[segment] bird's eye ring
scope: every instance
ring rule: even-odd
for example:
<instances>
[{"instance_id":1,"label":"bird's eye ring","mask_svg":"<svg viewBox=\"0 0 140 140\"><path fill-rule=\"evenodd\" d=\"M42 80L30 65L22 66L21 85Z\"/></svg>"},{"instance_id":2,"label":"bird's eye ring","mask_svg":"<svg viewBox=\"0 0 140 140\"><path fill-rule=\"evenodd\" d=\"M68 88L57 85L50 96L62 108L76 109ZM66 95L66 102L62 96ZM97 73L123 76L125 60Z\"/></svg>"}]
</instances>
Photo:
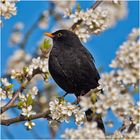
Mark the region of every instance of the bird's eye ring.
<instances>
[{"instance_id":1,"label":"bird's eye ring","mask_svg":"<svg viewBox=\"0 0 140 140\"><path fill-rule=\"evenodd\" d=\"M57 36L60 37L63 35L60 33L58 33Z\"/></svg>"}]
</instances>

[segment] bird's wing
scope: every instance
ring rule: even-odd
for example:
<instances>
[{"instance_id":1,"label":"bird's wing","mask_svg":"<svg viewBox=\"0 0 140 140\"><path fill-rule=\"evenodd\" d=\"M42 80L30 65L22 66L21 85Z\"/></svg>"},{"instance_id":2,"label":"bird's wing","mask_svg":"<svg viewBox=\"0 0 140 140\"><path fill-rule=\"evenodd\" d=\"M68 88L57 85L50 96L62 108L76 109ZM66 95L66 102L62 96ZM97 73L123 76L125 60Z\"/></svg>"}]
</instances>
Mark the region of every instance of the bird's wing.
<instances>
[{"instance_id":1,"label":"bird's wing","mask_svg":"<svg viewBox=\"0 0 140 140\"><path fill-rule=\"evenodd\" d=\"M49 59L49 70L53 78L59 86L65 90L67 92L71 92L72 88L73 90L72 82L69 78L69 76L66 72L62 67L62 63L61 65L60 62L59 62L57 57L53 56L53 57L52 59L52 55Z\"/></svg>"},{"instance_id":2,"label":"bird's wing","mask_svg":"<svg viewBox=\"0 0 140 140\"><path fill-rule=\"evenodd\" d=\"M82 83L82 79L86 78L87 76L87 78L89 81L89 82L98 84L98 81L100 78L99 74L95 66L93 57L92 56L88 50L83 46L82 46L79 51L77 50L78 51L77 54L77 58L80 58L80 63L77 62L79 61L76 61L77 69L81 69L80 70L79 74L81 74L81 81ZM83 77L84 76L86 77ZM83 81L84 83L84 80ZM86 85L86 82L85 83Z\"/></svg>"},{"instance_id":3,"label":"bird's wing","mask_svg":"<svg viewBox=\"0 0 140 140\"><path fill-rule=\"evenodd\" d=\"M95 61L95 60L89 51L83 46L80 48L82 52L84 52L87 58L91 60L90 61L96 62Z\"/></svg>"}]
</instances>

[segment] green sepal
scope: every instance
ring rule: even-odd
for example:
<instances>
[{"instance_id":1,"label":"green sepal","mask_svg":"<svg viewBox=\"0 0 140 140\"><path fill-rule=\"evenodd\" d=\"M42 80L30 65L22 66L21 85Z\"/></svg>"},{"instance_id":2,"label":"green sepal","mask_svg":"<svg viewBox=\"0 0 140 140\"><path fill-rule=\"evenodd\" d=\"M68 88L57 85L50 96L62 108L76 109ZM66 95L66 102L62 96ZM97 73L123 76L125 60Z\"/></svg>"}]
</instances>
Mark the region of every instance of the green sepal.
<instances>
[{"instance_id":1,"label":"green sepal","mask_svg":"<svg viewBox=\"0 0 140 140\"><path fill-rule=\"evenodd\" d=\"M25 102L21 101L20 102L19 101L17 105L19 109L23 107L24 103Z\"/></svg>"},{"instance_id":2,"label":"green sepal","mask_svg":"<svg viewBox=\"0 0 140 140\"><path fill-rule=\"evenodd\" d=\"M30 93L27 99L27 106L29 106L33 104L33 102L32 95Z\"/></svg>"},{"instance_id":3,"label":"green sepal","mask_svg":"<svg viewBox=\"0 0 140 140\"><path fill-rule=\"evenodd\" d=\"M79 2L77 5L77 11L80 12L81 11L81 7Z\"/></svg>"},{"instance_id":4,"label":"green sepal","mask_svg":"<svg viewBox=\"0 0 140 140\"><path fill-rule=\"evenodd\" d=\"M5 90L7 90L11 89L14 85L15 84L10 84L10 85L5 87Z\"/></svg>"}]
</instances>

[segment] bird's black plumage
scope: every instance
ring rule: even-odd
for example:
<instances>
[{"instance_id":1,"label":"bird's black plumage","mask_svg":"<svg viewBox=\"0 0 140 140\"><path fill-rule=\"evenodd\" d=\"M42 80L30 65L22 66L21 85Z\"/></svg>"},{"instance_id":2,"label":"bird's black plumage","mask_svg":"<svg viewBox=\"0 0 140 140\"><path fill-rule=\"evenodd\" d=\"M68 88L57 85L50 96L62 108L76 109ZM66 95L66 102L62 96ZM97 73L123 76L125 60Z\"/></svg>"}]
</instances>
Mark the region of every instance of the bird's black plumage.
<instances>
[{"instance_id":1,"label":"bird's black plumage","mask_svg":"<svg viewBox=\"0 0 140 140\"><path fill-rule=\"evenodd\" d=\"M77 35L70 31L66 30L59 30L52 34L53 38L53 45L49 58L49 70L51 75L58 85L64 90L68 93L74 93L77 97L85 94L92 89L96 88L98 85L99 75L94 63L93 57L92 56L89 52L82 44L77 36Z\"/></svg>"}]
</instances>

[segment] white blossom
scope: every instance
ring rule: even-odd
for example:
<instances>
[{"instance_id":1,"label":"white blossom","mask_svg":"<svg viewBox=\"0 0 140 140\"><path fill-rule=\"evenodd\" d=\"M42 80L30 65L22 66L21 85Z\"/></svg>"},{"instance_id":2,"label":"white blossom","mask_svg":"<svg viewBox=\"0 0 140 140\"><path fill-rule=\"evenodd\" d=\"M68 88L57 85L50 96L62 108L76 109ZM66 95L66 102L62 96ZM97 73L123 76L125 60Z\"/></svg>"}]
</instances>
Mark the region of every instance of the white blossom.
<instances>
[{"instance_id":1,"label":"white blossom","mask_svg":"<svg viewBox=\"0 0 140 140\"><path fill-rule=\"evenodd\" d=\"M36 113L32 111L30 110L32 110L32 106L31 105L25 108L22 108L22 113L20 113L24 116L30 117L31 115L35 115Z\"/></svg>"},{"instance_id":2,"label":"white blossom","mask_svg":"<svg viewBox=\"0 0 140 140\"><path fill-rule=\"evenodd\" d=\"M89 97L81 96L80 98L80 102L79 103L81 107L84 111L88 110L88 109L93 107L93 103L91 102L91 98Z\"/></svg>"},{"instance_id":3,"label":"white blossom","mask_svg":"<svg viewBox=\"0 0 140 140\"><path fill-rule=\"evenodd\" d=\"M102 10L107 9L109 14L108 13L107 19L108 17L107 23L109 26L110 27L114 26L116 24L117 20L120 20L126 17L127 15L128 10L127 5L127 1L116 0L112 0L114 1L114 3L111 1L105 1L98 7L101 7Z\"/></svg>"},{"instance_id":4,"label":"white blossom","mask_svg":"<svg viewBox=\"0 0 140 140\"><path fill-rule=\"evenodd\" d=\"M4 99L8 98L11 99L13 95L13 90L12 89L13 85L10 83L9 82L7 79L8 78L0 78L1 85L0 90L0 99Z\"/></svg>"},{"instance_id":5,"label":"white blossom","mask_svg":"<svg viewBox=\"0 0 140 140\"><path fill-rule=\"evenodd\" d=\"M48 59L47 58L43 58L37 57L38 58L34 58L33 57L32 62L29 66L29 70L28 74L31 75L33 74L33 70L34 70L39 68L41 71L45 73L46 72L48 72Z\"/></svg>"},{"instance_id":6,"label":"white blossom","mask_svg":"<svg viewBox=\"0 0 140 140\"><path fill-rule=\"evenodd\" d=\"M69 1L61 1L51 0L55 5L56 6L55 9L54 9L56 13L64 14L63 13L64 9L69 8L67 9L74 7L75 3L75 0Z\"/></svg>"},{"instance_id":7,"label":"white blossom","mask_svg":"<svg viewBox=\"0 0 140 140\"><path fill-rule=\"evenodd\" d=\"M15 16L17 12L17 9L15 5L18 0L1 0L0 3L0 15L6 19L8 19L12 16ZM0 22L2 22L2 19L0 19Z\"/></svg>"},{"instance_id":8,"label":"white blossom","mask_svg":"<svg viewBox=\"0 0 140 140\"><path fill-rule=\"evenodd\" d=\"M44 10L41 18L39 22L38 23L39 28L44 29L46 29L48 25L48 22L49 18L48 20L49 16L48 11L45 10L45 12Z\"/></svg>"},{"instance_id":9,"label":"white blossom","mask_svg":"<svg viewBox=\"0 0 140 140\"><path fill-rule=\"evenodd\" d=\"M120 2L120 0L113 0L111 1L115 4L119 4Z\"/></svg>"},{"instance_id":10,"label":"white blossom","mask_svg":"<svg viewBox=\"0 0 140 140\"><path fill-rule=\"evenodd\" d=\"M4 91L0 86L0 100L3 100L1 99L5 100L7 96L6 95L6 91Z\"/></svg>"},{"instance_id":11,"label":"white blossom","mask_svg":"<svg viewBox=\"0 0 140 140\"><path fill-rule=\"evenodd\" d=\"M21 43L23 36L22 29L23 31L24 25L22 22L17 22L14 26L11 34L9 42L10 46L11 47L20 43Z\"/></svg>"},{"instance_id":12,"label":"white blossom","mask_svg":"<svg viewBox=\"0 0 140 140\"><path fill-rule=\"evenodd\" d=\"M87 30L84 28L80 28L76 30L75 33L76 34L77 34L80 39L84 42L86 42L89 37L90 37L89 34L88 30Z\"/></svg>"},{"instance_id":13,"label":"white blossom","mask_svg":"<svg viewBox=\"0 0 140 140\"><path fill-rule=\"evenodd\" d=\"M139 79L139 70L140 66L138 62L140 61L139 52L139 39L138 41L139 33L139 29L134 28L130 34L127 41L122 44L116 54L116 58L113 60L111 65L110 66L114 68L120 68L125 70L119 70L118 73L118 78L122 79L124 84L137 84Z\"/></svg>"},{"instance_id":14,"label":"white blossom","mask_svg":"<svg viewBox=\"0 0 140 140\"><path fill-rule=\"evenodd\" d=\"M113 71L108 74L102 74L101 79L99 81L100 86L98 88L103 90L104 94L100 94L98 95L99 99L95 104L96 110L97 113L101 113L106 114L107 109L111 108L119 117L123 117L123 116L127 115L125 111L125 110L129 109L128 108L133 102L132 98L129 93L125 92L125 88L121 82L117 81L117 77L115 72ZM123 101L123 105L122 107L122 103Z\"/></svg>"},{"instance_id":15,"label":"white blossom","mask_svg":"<svg viewBox=\"0 0 140 140\"><path fill-rule=\"evenodd\" d=\"M29 94L30 95L31 95L34 100L35 97L38 93L38 88L34 86L35 87L33 87L28 91L27 98Z\"/></svg>"},{"instance_id":16,"label":"white blossom","mask_svg":"<svg viewBox=\"0 0 140 140\"><path fill-rule=\"evenodd\" d=\"M140 101L138 101L135 106L134 104L130 106L129 105L128 112L128 113L131 117L134 124L136 124L140 123L140 119L139 121L140 117Z\"/></svg>"},{"instance_id":17,"label":"white blossom","mask_svg":"<svg viewBox=\"0 0 140 140\"><path fill-rule=\"evenodd\" d=\"M69 121L69 117L73 115L77 124L79 125L83 123L85 118L85 113L81 110L80 109L80 108L75 105L70 103L71 102L64 101L66 100L61 101L61 99L59 100L60 99L55 99L55 100L50 102L49 104L49 108L51 112L51 116L53 120L58 120L62 122L64 121L68 122Z\"/></svg>"},{"instance_id":18,"label":"white blossom","mask_svg":"<svg viewBox=\"0 0 140 140\"><path fill-rule=\"evenodd\" d=\"M18 49L18 51L17 49L11 57L10 56L8 60L8 64L7 73L10 74L12 74L10 73L14 70L17 72L21 72L23 68L24 67L30 62L31 58L31 56L29 54L25 53L25 51L21 49Z\"/></svg>"},{"instance_id":19,"label":"white blossom","mask_svg":"<svg viewBox=\"0 0 140 140\"><path fill-rule=\"evenodd\" d=\"M98 34L106 29L111 27L115 24L116 20L122 19L122 18L126 16L127 10L126 2L122 1L116 2L115 0L113 4L111 1L103 1L97 8L93 10L92 8L85 11L81 10L77 10L73 13L72 14L72 10L66 9L67 10L63 13L65 14L64 17L68 17L71 19L73 19L73 23L75 23L79 21L80 20L82 20L82 23L76 27L76 28L74 31L79 37L82 41L86 42L87 40L90 36L90 34ZM84 32L83 30L84 28ZM117 4L114 4L115 3Z\"/></svg>"},{"instance_id":20,"label":"white blossom","mask_svg":"<svg viewBox=\"0 0 140 140\"><path fill-rule=\"evenodd\" d=\"M83 123L85 119L85 112L82 110L77 110L75 111L74 109L75 117L75 121L77 125L79 125L83 124Z\"/></svg>"},{"instance_id":21,"label":"white blossom","mask_svg":"<svg viewBox=\"0 0 140 140\"><path fill-rule=\"evenodd\" d=\"M88 123L88 122L84 124L84 127L78 127L78 129L66 129L64 133L61 137L67 139L73 139L71 140L78 139L105 139L105 136L103 132L101 132L103 131L97 128L97 123L95 122Z\"/></svg>"},{"instance_id":22,"label":"white blossom","mask_svg":"<svg viewBox=\"0 0 140 140\"><path fill-rule=\"evenodd\" d=\"M121 46L117 53L117 55L115 59L112 63L111 66L115 68L119 68L115 71L111 71L111 72L107 74L105 73L101 75L101 79L99 81L99 86L98 88L103 90L104 94L101 94L97 97L99 97L99 99L95 104L97 114L98 113L102 113L106 110L110 108L117 114L120 118L125 119L128 115L132 117L133 118L132 112L131 115L129 112L131 112L129 109L130 108L132 109L133 115L134 113L132 108L136 108L135 107L133 100L129 91L130 85L132 89L134 84L136 88L137 86L138 88L139 68L139 63L138 65L139 60L138 51L139 53L138 36L138 30L135 29L130 35L129 38L131 38L131 40L128 39L128 41L124 43L125 44ZM138 118L137 113L136 112L136 115L137 117L134 118ZM122 107L122 103L123 101L123 105Z\"/></svg>"},{"instance_id":23,"label":"white blossom","mask_svg":"<svg viewBox=\"0 0 140 140\"><path fill-rule=\"evenodd\" d=\"M35 123L31 121L26 121L24 125L29 129L32 129L33 126L35 126Z\"/></svg>"},{"instance_id":24,"label":"white blossom","mask_svg":"<svg viewBox=\"0 0 140 140\"><path fill-rule=\"evenodd\" d=\"M27 100L26 96L24 94L20 93L19 94L19 99L24 102L28 101Z\"/></svg>"},{"instance_id":25,"label":"white blossom","mask_svg":"<svg viewBox=\"0 0 140 140\"><path fill-rule=\"evenodd\" d=\"M5 87L6 85L6 87L11 85L12 84L8 82L7 78L1 78L0 80Z\"/></svg>"},{"instance_id":26,"label":"white blossom","mask_svg":"<svg viewBox=\"0 0 140 140\"><path fill-rule=\"evenodd\" d=\"M2 112L4 113L0 114L0 120L5 120L10 118L10 116L8 112ZM1 101L0 103L0 107L2 107L6 105L8 103L4 101ZM1 87L0 89L0 95L1 93Z\"/></svg>"},{"instance_id":27,"label":"white blossom","mask_svg":"<svg viewBox=\"0 0 140 140\"><path fill-rule=\"evenodd\" d=\"M42 72L47 72L48 70L48 61L49 60L45 59L41 61L40 67L42 70Z\"/></svg>"},{"instance_id":28,"label":"white blossom","mask_svg":"<svg viewBox=\"0 0 140 140\"><path fill-rule=\"evenodd\" d=\"M116 131L115 133L112 134L114 135L106 136L106 139L110 139L121 140L119 139L123 140L127 140L130 139L131 140L135 140L140 139L140 136L138 132L133 131L129 133L121 133L120 131Z\"/></svg>"}]
</instances>

